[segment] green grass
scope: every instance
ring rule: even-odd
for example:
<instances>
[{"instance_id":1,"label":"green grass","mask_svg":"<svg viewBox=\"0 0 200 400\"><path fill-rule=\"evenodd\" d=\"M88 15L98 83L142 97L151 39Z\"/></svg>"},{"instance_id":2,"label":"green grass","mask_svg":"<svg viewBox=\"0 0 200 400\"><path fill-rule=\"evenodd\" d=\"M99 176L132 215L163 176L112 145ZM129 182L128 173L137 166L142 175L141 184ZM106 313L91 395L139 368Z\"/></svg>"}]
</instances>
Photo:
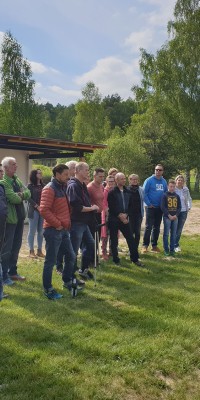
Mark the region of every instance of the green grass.
<instances>
[{"instance_id":1,"label":"green grass","mask_svg":"<svg viewBox=\"0 0 200 400\"><path fill-rule=\"evenodd\" d=\"M11 296L0 303L1 325L0 356L0 399L5 400L112 400L153 400L157 399L184 400L200 400L200 325L199 320L200 298L200 270L199 266L200 248L200 236L182 238L183 253L174 259L165 258L161 255L148 254L142 257L149 269L141 269L131 265L124 255L121 259L122 267L113 266L111 262L102 264L102 280L97 280L97 287L90 281L85 289L73 300L68 292L64 292L64 298L56 302L50 301L43 296L41 284L42 262L20 259L19 271L27 277L27 283L19 283L5 291ZM61 289L61 278L54 271L53 278L55 289Z\"/></svg>"}]
</instances>

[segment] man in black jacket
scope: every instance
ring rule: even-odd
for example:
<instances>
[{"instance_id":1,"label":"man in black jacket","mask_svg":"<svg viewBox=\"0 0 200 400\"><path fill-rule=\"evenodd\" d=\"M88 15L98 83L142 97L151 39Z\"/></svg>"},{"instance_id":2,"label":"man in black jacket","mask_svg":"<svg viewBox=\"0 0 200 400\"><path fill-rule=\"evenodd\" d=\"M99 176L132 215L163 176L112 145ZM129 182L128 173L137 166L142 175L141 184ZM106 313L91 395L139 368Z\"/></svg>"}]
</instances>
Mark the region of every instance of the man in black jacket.
<instances>
[{"instance_id":1,"label":"man in black jacket","mask_svg":"<svg viewBox=\"0 0 200 400\"><path fill-rule=\"evenodd\" d=\"M87 188L85 182L87 181L89 174L89 166L84 162L79 162L76 166L76 173L75 178L70 179L68 183L67 190L67 195L70 203L71 209L71 229L70 234L71 242L75 253L77 256L80 246L82 251L81 267L79 271L79 275L84 278L89 279L93 278L92 274L89 270L89 265L94 259L94 239L92 235L89 227L93 224L94 218L94 213L99 211L99 207L94 204L91 207L91 202ZM76 269L76 265L75 264L74 273Z\"/></svg>"},{"instance_id":2,"label":"man in black jacket","mask_svg":"<svg viewBox=\"0 0 200 400\"><path fill-rule=\"evenodd\" d=\"M143 265L138 259L138 252L135 240L133 237L129 221L128 211L131 193L127 189L125 186L126 179L124 174L119 172L115 177L116 183L116 187L111 190L108 194L108 206L109 210L108 225L110 232L111 248L113 257L113 261L116 265L120 265L120 260L118 256L118 231L120 230L124 236L128 245L130 253L130 257L131 261L137 265L142 267Z\"/></svg>"}]
</instances>

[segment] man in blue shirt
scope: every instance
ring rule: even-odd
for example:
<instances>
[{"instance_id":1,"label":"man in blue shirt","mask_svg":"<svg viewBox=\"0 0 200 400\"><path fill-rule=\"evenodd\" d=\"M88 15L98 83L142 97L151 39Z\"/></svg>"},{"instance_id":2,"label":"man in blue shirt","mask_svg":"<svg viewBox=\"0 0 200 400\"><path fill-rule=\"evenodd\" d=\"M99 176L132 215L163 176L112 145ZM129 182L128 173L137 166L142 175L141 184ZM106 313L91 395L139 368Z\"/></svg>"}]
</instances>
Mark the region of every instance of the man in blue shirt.
<instances>
[{"instance_id":1,"label":"man in blue shirt","mask_svg":"<svg viewBox=\"0 0 200 400\"><path fill-rule=\"evenodd\" d=\"M144 199L146 214L145 232L144 233L142 253L146 253L148 251L148 247L150 243L151 238L152 251L153 251L159 254L160 250L157 246L160 231L160 227L162 219L162 211L160 207L161 203L161 199L163 195L167 190L167 183L163 176L163 166L159 163L155 168L155 174L145 180L143 187L144 191Z\"/></svg>"}]
</instances>

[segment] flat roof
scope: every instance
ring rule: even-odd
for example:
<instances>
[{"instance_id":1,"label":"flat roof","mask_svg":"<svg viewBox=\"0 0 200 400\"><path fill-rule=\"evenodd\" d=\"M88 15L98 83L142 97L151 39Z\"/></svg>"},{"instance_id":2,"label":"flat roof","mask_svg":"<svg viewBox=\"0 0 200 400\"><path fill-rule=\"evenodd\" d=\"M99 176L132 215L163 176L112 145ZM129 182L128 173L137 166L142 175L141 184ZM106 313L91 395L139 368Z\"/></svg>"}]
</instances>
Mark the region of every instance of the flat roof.
<instances>
[{"instance_id":1,"label":"flat roof","mask_svg":"<svg viewBox=\"0 0 200 400\"><path fill-rule=\"evenodd\" d=\"M29 155L29 159L40 158L58 158L59 156L64 158L71 157L83 157L85 153L91 153L97 149L104 149L108 146L104 144L97 144L79 143L54 139L45 138L41 138L21 136L11 135L0 133L0 148L20 150L24 150L29 151L35 153ZM68 153L62 153L66 151Z\"/></svg>"}]
</instances>

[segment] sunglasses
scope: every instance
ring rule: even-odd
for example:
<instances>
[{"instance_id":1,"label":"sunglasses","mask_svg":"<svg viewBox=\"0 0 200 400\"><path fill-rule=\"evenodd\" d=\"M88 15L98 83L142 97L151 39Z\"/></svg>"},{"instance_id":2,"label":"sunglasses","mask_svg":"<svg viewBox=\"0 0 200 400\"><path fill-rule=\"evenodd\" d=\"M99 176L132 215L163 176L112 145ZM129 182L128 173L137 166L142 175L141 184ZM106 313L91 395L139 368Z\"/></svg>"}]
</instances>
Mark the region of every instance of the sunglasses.
<instances>
[{"instance_id":1,"label":"sunglasses","mask_svg":"<svg viewBox=\"0 0 200 400\"><path fill-rule=\"evenodd\" d=\"M163 171L163 169L154 169L157 171Z\"/></svg>"}]
</instances>

